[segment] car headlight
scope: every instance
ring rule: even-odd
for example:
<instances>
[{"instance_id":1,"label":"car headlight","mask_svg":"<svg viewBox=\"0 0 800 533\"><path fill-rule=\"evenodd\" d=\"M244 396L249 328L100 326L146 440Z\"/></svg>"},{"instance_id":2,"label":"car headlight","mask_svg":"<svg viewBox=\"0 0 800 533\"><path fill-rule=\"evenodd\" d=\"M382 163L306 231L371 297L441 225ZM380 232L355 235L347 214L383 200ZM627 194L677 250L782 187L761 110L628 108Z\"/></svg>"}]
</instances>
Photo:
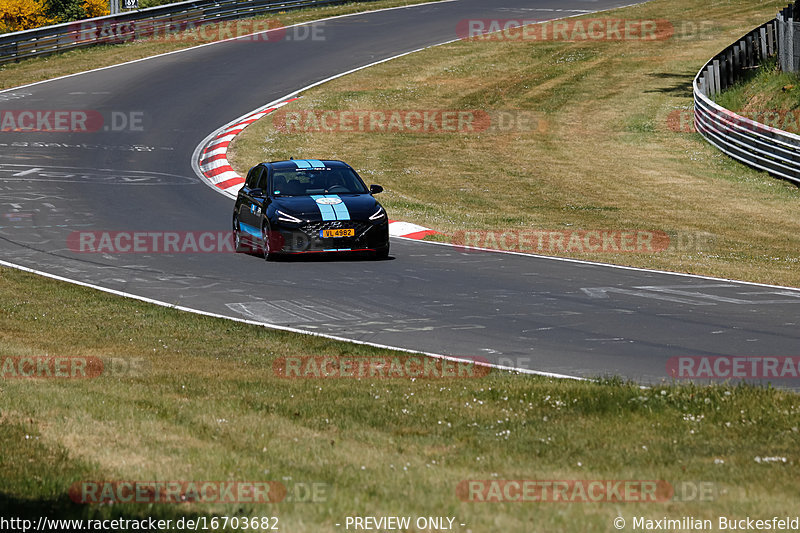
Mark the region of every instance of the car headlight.
<instances>
[{"instance_id":1,"label":"car headlight","mask_svg":"<svg viewBox=\"0 0 800 533\"><path fill-rule=\"evenodd\" d=\"M386 218L386 213L383 207L379 207L377 211L372 215L369 218L370 221L376 222L380 221Z\"/></svg>"},{"instance_id":2,"label":"car headlight","mask_svg":"<svg viewBox=\"0 0 800 533\"><path fill-rule=\"evenodd\" d=\"M302 222L302 220L283 212L279 210L276 210L276 214L278 215L278 220L284 222L298 224Z\"/></svg>"}]
</instances>

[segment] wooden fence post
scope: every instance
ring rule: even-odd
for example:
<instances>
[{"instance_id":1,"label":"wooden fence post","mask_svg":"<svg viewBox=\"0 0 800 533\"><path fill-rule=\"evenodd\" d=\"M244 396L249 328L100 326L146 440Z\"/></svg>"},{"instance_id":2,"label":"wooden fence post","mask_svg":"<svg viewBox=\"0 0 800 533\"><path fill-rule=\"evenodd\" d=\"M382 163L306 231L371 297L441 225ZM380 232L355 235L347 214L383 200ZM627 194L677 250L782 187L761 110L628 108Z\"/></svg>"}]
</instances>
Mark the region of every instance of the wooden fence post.
<instances>
[{"instance_id":1,"label":"wooden fence post","mask_svg":"<svg viewBox=\"0 0 800 533\"><path fill-rule=\"evenodd\" d=\"M706 77L708 81L708 86L709 96L713 98L716 94L715 89L716 85L714 79L714 69L712 65L709 65L706 70Z\"/></svg>"}]
</instances>

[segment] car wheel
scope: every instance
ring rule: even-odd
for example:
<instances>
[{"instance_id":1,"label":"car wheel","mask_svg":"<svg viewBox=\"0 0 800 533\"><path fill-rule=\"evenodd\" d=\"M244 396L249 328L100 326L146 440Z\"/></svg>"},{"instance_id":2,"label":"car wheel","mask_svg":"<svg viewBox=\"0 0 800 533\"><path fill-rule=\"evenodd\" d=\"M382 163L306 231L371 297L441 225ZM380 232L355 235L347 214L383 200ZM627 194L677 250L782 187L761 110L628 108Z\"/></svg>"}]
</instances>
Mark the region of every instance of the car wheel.
<instances>
[{"instance_id":1,"label":"car wheel","mask_svg":"<svg viewBox=\"0 0 800 533\"><path fill-rule=\"evenodd\" d=\"M233 227L232 231L233 235L233 240L236 253L241 253L247 251L248 247L243 243L238 219L235 215L233 218Z\"/></svg>"},{"instance_id":2,"label":"car wheel","mask_svg":"<svg viewBox=\"0 0 800 533\"><path fill-rule=\"evenodd\" d=\"M269 225L265 222L262 228L262 247L263 255L264 259L268 261L274 258L274 254L271 249L271 245L270 232Z\"/></svg>"}]
</instances>

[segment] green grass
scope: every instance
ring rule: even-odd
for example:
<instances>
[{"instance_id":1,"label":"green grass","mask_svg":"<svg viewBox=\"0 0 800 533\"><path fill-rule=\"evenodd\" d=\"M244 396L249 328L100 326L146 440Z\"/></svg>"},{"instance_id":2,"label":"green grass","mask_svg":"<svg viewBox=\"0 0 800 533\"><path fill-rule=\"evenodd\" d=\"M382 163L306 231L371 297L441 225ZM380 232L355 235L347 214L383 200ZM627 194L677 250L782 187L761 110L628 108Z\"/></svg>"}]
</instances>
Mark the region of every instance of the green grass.
<instances>
[{"instance_id":1,"label":"green grass","mask_svg":"<svg viewBox=\"0 0 800 533\"><path fill-rule=\"evenodd\" d=\"M774 57L763 65L752 74L725 91L717 97L717 103L730 110L742 113L746 116L779 128L783 128L794 133L800 133L796 112L800 105L800 78L797 73L788 73L780 71L777 65L777 61ZM767 112L777 114L773 116Z\"/></svg>"},{"instance_id":2,"label":"green grass","mask_svg":"<svg viewBox=\"0 0 800 533\"><path fill-rule=\"evenodd\" d=\"M600 15L608 18L670 20L676 32L670 39L659 41L612 41L456 42L407 56L347 76L308 91L301 100L282 108L282 112L341 110L445 110L528 113L540 119L539 126L527 130L424 134L412 132L287 132L277 130L269 116L248 128L232 145L229 159L240 174L259 161L298 157L343 159L355 167L369 183L380 183L387 191L381 198L392 218L418 223L443 233L431 239L447 241L462 231L570 230L659 230L673 236L707 236L707 245L690 250L674 246L663 252L651 254L561 252L560 256L800 287L800 219L795 215L800 189L732 161L696 134L675 129L672 118L692 111L691 82L699 67L743 32L772 17L784 2L658 0Z\"/></svg>"},{"instance_id":3,"label":"green grass","mask_svg":"<svg viewBox=\"0 0 800 533\"><path fill-rule=\"evenodd\" d=\"M481 378L433 380L347 380L287 379L275 376L272 365L277 357L299 355L368 357L390 352L178 312L2 268L0 278L0 352L4 357L41 355L114 357L145 360L138 374L75 380L0 379L0 512L2 516L99 518L126 517L278 516L284 532L336 531L344 517L369 515L454 516L474 532L502 531L608 530L613 517L684 515L699 517L791 514L796 503L797 447L800 406L796 394L768 388L667 384L646 390L618 379L582 382L492 372ZM315 501L268 504L155 504L81 505L70 502L67 491L76 482L101 480L182 481L228 480L280 482L301 499L310 485L321 489ZM461 480L663 480L675 487L704 487L710 490L703 498L655 503L477 503L461 501L455 491ZM756 457L786 457L786 462L757 463Z\"/></svg>"}]
</instances>

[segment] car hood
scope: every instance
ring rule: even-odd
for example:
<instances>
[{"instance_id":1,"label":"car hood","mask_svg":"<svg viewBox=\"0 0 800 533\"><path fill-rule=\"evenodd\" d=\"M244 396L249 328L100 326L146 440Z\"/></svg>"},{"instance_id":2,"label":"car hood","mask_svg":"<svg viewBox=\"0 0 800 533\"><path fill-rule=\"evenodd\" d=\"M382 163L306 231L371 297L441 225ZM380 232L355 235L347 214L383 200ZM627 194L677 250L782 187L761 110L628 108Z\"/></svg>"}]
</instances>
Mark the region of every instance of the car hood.
<instances>
[{"instance_id":1,"label":"car hood","mask_svg":"<svg viewBox=\"0 0 800 533\"><path fill-rule=\"evenodd\" d=\"M285 213L308 220L323 220L323 213L335 213L335 219L342 220L363 220L374 214L378 208L379 204L370 194L328 194L312 196L287 196L274 198L273 206ZM339 205L327 205L316 202L320 197L324 197L323 202L334 202L341 200ZM347 209L342 209L342 205Z\"/></svg>"}]
</instances>

